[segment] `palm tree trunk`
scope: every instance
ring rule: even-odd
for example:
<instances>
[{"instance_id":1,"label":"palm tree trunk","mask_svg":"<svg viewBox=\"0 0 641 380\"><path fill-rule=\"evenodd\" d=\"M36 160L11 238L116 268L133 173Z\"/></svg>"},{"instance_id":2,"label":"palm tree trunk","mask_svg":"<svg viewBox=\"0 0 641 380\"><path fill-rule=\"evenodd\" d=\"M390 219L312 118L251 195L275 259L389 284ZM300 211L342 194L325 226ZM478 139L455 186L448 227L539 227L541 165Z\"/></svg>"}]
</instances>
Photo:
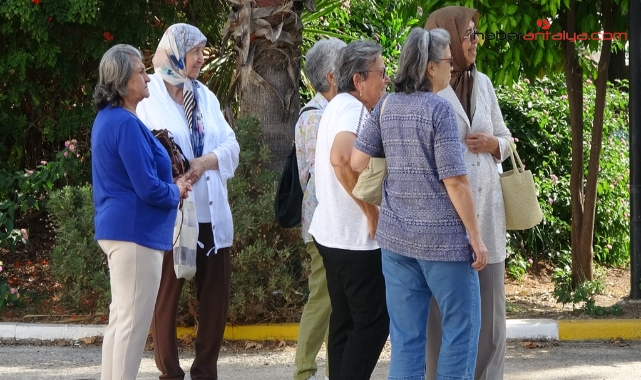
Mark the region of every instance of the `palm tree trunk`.
<instances>
[{"instance_id":1,"label":"palm tree trunk","mask_svg":"<svg viewBox=\"0 0 641 380\"><path fill-rule=\"evenodd\" d=\"M302 32L302 25L300 18L304 5L313 12L314 8L314 1L288 0L232 0L232 11L223 31L224 42L231 37L237 52L236 63L236 77L231 89L240 99L239 116L256 115L261 123L264 141L272 152L271 168L279 171L294 140L294 128L300 106L299 86ZM227 113L232 109L227 105ZM234 118L227 114L229 120Z\"/></svg>"}]
</instances>

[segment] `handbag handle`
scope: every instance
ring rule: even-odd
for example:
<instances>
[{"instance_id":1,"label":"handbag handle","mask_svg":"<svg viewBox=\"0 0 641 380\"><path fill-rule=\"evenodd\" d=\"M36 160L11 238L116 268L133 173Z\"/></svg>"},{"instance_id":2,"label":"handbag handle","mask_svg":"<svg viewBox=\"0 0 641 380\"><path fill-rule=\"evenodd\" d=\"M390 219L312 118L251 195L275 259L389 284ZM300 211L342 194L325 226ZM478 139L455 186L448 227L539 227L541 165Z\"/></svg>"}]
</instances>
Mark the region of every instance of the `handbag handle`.
<instances>
[{"instance_id":1,"label":"handbag handle","mask_svg":"<svg viewBox=\"0 0 641 380\"><path fill-rule=\"evenodd\" d=\"M513 169L514 170L520 172L524 172L525 168L515 147L515 144L507 138L504 139L508 142L508 143L510 147L510 157ZM515 155L519 165L518 167L515 161Z\"/></svg>"}]
</instances>

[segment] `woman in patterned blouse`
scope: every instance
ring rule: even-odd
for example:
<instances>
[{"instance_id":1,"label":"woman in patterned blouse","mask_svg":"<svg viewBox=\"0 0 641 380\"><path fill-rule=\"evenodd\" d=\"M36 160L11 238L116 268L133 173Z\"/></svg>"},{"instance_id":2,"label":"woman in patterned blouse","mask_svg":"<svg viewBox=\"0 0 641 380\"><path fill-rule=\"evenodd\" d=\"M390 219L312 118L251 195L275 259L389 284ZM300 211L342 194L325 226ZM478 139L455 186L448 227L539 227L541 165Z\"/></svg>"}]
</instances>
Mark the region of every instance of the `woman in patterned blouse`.
<instances>
[{"instance_id":1,"label":"woman in patterned blouse","mask_svg":"<svg viewBox=\"0 0 641 380\"><path fill-rule=\"evenodd\" d=\"M443 343L437 373L451 379L472 379L476 357L480 320L480 303L478 271L485 267L487 251L480 235L470 186L458 136L455 114L450 103L434 94L449 85L452 57L450 51L448 33L442 29L427 31L416 27L406 39L401 53L398 72L393 81L395 92L383 99L373 111L354 144L351 163L354 171L363 171L371 157L386 157L388 174L385 180L376 239L382 249L382 263L390 321L391 355L389 379L422 379L425 374L426 325L432 296L437 300L443 314Z\"/></svg>"}]
</instances>

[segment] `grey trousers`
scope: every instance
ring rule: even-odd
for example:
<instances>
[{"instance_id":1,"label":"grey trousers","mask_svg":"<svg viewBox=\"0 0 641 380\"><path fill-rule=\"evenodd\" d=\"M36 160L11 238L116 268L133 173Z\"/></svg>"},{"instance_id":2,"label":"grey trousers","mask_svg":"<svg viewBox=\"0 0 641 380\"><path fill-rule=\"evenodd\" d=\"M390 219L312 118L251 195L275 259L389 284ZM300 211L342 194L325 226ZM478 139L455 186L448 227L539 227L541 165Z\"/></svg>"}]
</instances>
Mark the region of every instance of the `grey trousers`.
<instances>
[{"instance_id":1,"label":"grey trousers","mask_svg":"<svg viewBox=\"0 0 641 380\"><path fill-rule=\"evenodd\" d=\"M505 261L494 264L489 264L479 272L479 277L481 297L481 326L475 376L475 380L502 380L504 376L504 369L506 338L506 320L504 279L505 269ZM427 328L426 367L426 380L436 380L436 372L442 337L441 332L441 315L436 302L433 297L430 304L430 311Z\"/></svg>"}]
</instances>

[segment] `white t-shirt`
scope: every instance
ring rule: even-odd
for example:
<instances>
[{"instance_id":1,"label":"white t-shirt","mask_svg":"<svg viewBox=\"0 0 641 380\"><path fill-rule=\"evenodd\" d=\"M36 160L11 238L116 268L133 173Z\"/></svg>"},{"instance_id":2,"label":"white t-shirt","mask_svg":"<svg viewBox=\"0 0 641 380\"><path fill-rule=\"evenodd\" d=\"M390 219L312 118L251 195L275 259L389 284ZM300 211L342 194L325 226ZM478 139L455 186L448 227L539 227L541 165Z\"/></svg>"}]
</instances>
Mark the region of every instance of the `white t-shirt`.
<instances>
[{"instance_id":1,"label":"white t-shirt","mask_svg":"<svg viewBox=\"0 0 641 380\"><path fill-rule=\"evenodd\" d=\"M330 161L330 152L336 135L340 132L346 131L356 134L360 115L363 107L362 103L351 95L343 92L332 99L325 110L318 129L315 158L315 174L316 194L318 205L313 216L309 231L318 243L326 247L350 250L371 250L379 248L375 240L369 238L369 231L366 217L360 208L339 182ZM363 125L368 113L365 109L361 123Z\"/></svg>"}]
</instances>

